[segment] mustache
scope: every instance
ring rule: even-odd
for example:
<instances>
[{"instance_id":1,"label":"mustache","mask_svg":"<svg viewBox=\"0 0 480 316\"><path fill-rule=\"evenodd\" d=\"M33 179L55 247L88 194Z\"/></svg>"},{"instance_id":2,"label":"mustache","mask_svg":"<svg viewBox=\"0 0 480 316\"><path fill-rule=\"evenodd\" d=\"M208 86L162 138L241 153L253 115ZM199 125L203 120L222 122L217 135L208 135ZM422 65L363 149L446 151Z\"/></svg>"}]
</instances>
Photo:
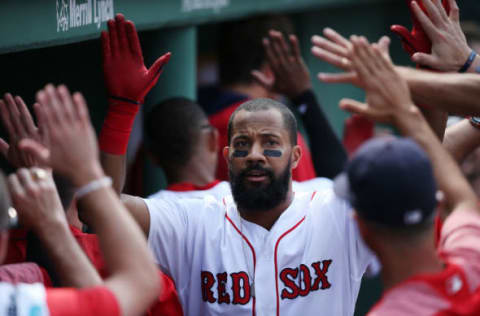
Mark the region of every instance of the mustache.
<instances>
[{"instance_id":1,"label":"mustache","mask_svg":"<svg viewBox=\"0 0 480 316\"><path fill-rule=\"evenodd\" d=\"M245 178L248 174L249 173L253 171L257 171L265 173L268 177L272 179L274 176L274 174L272 170L264 167L258 163L251 165L246 168L240 172L239 177L241 178Z\"/></svg>"}]
</instances>

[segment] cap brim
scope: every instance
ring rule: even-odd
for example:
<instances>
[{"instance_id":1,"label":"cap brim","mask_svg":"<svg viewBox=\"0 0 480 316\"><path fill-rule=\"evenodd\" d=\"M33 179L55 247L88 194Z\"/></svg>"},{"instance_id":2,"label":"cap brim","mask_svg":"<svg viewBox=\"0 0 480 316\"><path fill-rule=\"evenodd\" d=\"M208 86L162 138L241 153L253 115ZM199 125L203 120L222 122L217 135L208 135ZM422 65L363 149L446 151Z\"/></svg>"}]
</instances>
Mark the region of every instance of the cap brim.
<instances>
[{"instance_id":1,"label":"cap brim","mask_svg":"<svg viewBox=\"0 0 480 316\"><path fill-rule=\"evenodd\" d=\"M342 173L335 177L333 185L333 189L336 195L340 198L346 200L351 203L352 203L353 199L353 195L350 188L350 184L347 173L345 172Z\"/></svg>"}]
</instances>

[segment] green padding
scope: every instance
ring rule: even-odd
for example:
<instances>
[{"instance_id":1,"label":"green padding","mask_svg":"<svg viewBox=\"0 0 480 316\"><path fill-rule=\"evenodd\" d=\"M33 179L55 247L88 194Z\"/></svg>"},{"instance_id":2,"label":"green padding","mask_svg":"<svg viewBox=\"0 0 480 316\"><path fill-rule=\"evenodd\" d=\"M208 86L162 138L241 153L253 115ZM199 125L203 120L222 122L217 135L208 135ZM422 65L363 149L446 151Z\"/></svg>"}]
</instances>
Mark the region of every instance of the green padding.
<instances>
[{"instance_id":1,"label":"green padding","mask_svg":"<svg viewBox=\"0 0 480 316\"><path fill-rule=\"evenodd\" d=\"M10 52L76 42L98 37L100 30L106 27L105 21L119 12L124 13L127 18L135 22L139 30L149 30L167 27L193 25L242 17L253 14L297 10L302 10L334 5L375 2L380 0L235 0L144 0L140 1L122 0L52 0L48 1L36 0L23 1L13 0L1 0L0 5L0 54Z\"/></svg>"}]
</instances>

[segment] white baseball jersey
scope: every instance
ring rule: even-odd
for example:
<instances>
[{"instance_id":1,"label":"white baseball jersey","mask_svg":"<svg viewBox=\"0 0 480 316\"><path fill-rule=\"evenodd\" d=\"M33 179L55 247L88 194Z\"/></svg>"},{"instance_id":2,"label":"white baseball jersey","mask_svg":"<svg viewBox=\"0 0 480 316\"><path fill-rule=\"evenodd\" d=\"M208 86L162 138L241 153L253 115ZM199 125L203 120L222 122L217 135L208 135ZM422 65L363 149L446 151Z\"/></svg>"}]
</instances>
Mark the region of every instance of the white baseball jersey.
<instances>
[{"instance_id":1,"label":"white baseball jersey","mask_svg":"<svg viewBox=\"0 0 480 316\"><path fill-rule=\"evenodd\" d=\"M208 195L203 199L145 199L150 215L150 228L148 242L161 269L173 278L186 315L353 315L356 300L364 271L374 257L362 241L347 204L335 196L331 187L318 192L297 192L291 204L279 218L270 230L242 219L231 196L220 200Z\"/></svg>"},{"instance_id":2,"label":"white baseball jersey","mask_svg":"<svg viewBox=\"0 0 480 316\"><path fill-rule=\"evenodd\" d=\"M203 198L207 195L213 196L215 198L220 200L229 195L231 195L231 188L229 182L225 181L222 181L214 186L206 190L173 191L169 190L161 190L148 197L150 199L165 199L188 198ZM319 191L324 189L332 187L333 183L330 179L326 178L315 178L310 180L301 182L293 181L292 184L292 188L294 192L314 191L315 190Z\"/></svg>"}]
</instances>

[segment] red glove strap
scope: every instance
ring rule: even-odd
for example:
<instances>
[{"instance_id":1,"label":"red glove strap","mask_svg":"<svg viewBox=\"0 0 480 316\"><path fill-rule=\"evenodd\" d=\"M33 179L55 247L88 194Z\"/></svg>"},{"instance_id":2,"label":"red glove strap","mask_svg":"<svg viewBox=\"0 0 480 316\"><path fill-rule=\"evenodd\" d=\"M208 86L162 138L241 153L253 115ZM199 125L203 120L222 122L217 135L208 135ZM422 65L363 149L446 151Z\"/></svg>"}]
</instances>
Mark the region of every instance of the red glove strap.
<instances>
[{"instance_id":1,"label":"red glove strap","mask_svg":"<svg viewBox=\"0 0 480 316\"><path fill-rule=\"evenodd\" d=\"M100 133L99 140L99 144L101 151L109 154L120 155L125 155L127 150L129 138L135 117L139 109L139 105L135 105L130 103L110 99L109 109Z\"/></svg>"}]
</instances>

